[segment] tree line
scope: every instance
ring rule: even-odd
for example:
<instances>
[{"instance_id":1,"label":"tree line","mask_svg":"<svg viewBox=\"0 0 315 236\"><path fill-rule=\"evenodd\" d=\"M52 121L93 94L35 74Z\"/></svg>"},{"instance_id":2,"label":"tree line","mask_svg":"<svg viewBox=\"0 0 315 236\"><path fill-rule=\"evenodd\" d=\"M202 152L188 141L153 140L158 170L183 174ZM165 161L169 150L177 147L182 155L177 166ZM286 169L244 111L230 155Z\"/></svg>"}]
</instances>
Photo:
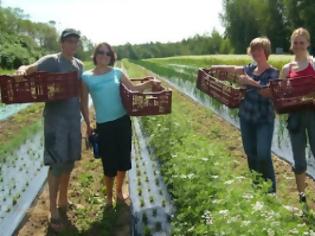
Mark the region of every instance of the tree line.
<instances>
[{"instance_id":1,"label":"tree line","mask_svg":"<svg viewBox=\"0 0 315 236\"><path fill-rule=\"evenodd\" d=\"M22 9L9 7L5 8L0 6L0 68L8 68L6 69L16 68L23 64L27 64L32 63L40 57L48 53L54 53L59 51L59 34L56 29L54 20L47 23L36 22L32 22ZM78 51L77 55L80 59L85 60L90 59L91 52L94 46L90 40L84 36L82 36L82 42Z\"/></svg>"},{"instance_id":2,"label":"tree line","mask_svg":"<svg viewBox=\"0 0 315 236\"><path fill-rule=\"evenodd\" d=\"M315 23L314 19L315 5L315 1L311 0L223 0L223 6L224 12L220 15L225 29L225 36L230 39L231 44L236 53L244 53L249 43L254 37L261 36L266 36L272 41L272 47L274 51L278 48L282 48L284 52L289 52L289 44L291 32L298 27L305 27L310 31L312 38L310 43L314 46L309 49L314 53L315 39Z\"/></svg>"},{"instance_id":3,"label":"tree line","mask_svg":"<svg viewBox=\"0 0 315 236\"><path fill-rule=\"evenodd\" d=\"M249 43L252 39L258 36L265 36L269 37L272 43L273 52L289 52L289 41L292 30L301 26L306 28L310 31L312 38L311 44L315 46L315 22L313 19L313 12L315 12L315 1L311 0L223 0L223 11L220 17L226 32L222 35L215 30L210 33L201 35L196 35L178 42L170 42L166 43L154 42L133 45L129 43L114 47L118 55L118 59L125 58L136 59L185 55L225 54L240 53L245 53ZM59 50L58 39L59 35L56 29L54 21L43 23L32 22L22 9L16 8L2 8L0 0L0 67L5 68L15 68L22 64L27 64L33 62L41 56L45 54L55 52ZM90 60L94 45L87 37L82 36L82 43L78 51L77 56L82 60ZM315 52L314 47L311 47L311 53Z\"/></svg>"},{"instance_id":4,"label":"tree line","mask_svg":"<svg viewBox=\"0 0 315 236\"><path fill-rule=\"evenodd\" d=\"M225 54L233 53L234 51L229 40L230 39L225 38L214 29L211 34L207 34L201 35L198 34L190 38L182 40L178 42L160 43L159 42L153 43L153 42L142 44L136 45L132 45L128 43L124 45L114 47L118 56L118 59L124 58L137 59L147 58L162 57L166 57L184 55L195 55L216 54L220 53Z\"/></svg>"}]
</instances>

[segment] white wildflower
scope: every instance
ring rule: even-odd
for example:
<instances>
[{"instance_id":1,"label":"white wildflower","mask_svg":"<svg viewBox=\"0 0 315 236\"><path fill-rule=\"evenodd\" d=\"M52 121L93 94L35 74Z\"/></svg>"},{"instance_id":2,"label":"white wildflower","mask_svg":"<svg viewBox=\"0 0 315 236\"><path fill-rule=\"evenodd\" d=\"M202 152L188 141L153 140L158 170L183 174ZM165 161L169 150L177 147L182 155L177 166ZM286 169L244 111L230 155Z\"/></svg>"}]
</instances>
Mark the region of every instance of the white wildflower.
<instances>
[{"instance_id":1,"label":"white wildflower","mask_svg":"<svg viewBox=\"0 0 315 236\"><path fill-rule=\"evenodd\" d=\"M235 177L238 181L239 180L247 179L243 176L239 176Z\"/></svg>"},{"instance_id":2,"label":"white wildflower","mask_svg":"<svg viewBox=\"0 0 315 236\"><path fill-rule=\"evenodd\" d=\"M233 223L239 221L240 217L241 216L236 216L229 218L227 221L227 223Z\"/></svg>"},{"instance_id":3,"label":"white wildflower","mask_svg":"<svg viewBox=\"0 0 315 236\"><path fill-rule=\"evenodd\" d=\"M279 227L281 225L279 221L274 221L270 223L273 228Z\"/></svg>"},{"instance_id":4,"label":"white wildflower","mask_svg":"<svg viewBox=\"0 0 315 236\"><path fill-rule=\"evenodd\" d=\"M205 211L203 215L201 216L205 222L205 224L209 225L212 224L213 224L213 218L210 211L206 210L208 211Z\"/></svg>"},{"instance_id":5,"label":"white wildflower","mask_svg":"<svg viewBox=\"0 0 315 236\"><path fill-rule=\"evenodd\" d=\"M235 181L233 180L227 180L229 181L225 181L224 184L229 185L230 185Z\"/></svg>"},{"instance_id":6,"label":"white wildflower","mask_svg":"<svg viewBox=\"0 0 315 236\"><path fill-rule=\"evenodd\" d=\"M296 229L291 229L289 232L292 234L299 234L299 231Z\"/></svg>"},{"instance_id":7,"label":"white wildflower","mask_svg":"<svg viewBox=\"0 0 315 236\"><path fill-rule=\"evenodd\" d=\"M182 174L181 176L180 174L180 178L185 179L187 178L187 175Z\"/></svg>"},{"instance_id":8,"label":"white wildflower","mask_svg":"<svg viewBox=\"0 0 315 236\"><path fill-rule=\"evenodd\" d=\"M269 229L267 230L268 236L275 236L275 232L271 229Z\"/></svg>"},{"instance_id":9,"label":"white wildflower","mask_svg":"<svg viewBox=\"0 0 315 236\"><path fill-rule=\"evenodd\" d=\"M254 212L255 211L259 211L262 210L264 206L263 203L264 202L261 202L257 201L253 207Z\"/></svg>"},{"instance_id":10,"label":"white wildflower","mask_svg":"<svg viewBox=\"0 0 315 236\"><path fill-rule=\"evenodd\" d=\"M253 199L253 195L248 193L244 193L246 194L243 194L243 198L249 200L249 199Z\"/></svg>"},{"instance_id":11,"label":"white wildflower","mask_svg":"<svg viewBox=\"0 0 315 236\"><path fill-rule=\"evenodd\" d=\"M284 205L284 208L288 210L290 212L299 217L303 216L303 211L298 208L286 205Z\"/></svg>"},{"instance_id":12,"label":"white wildflower","mask_svg":"<svg viewBox=\"0 0 315 236\"><path fill-rule=\"evenodd\" d=\"M229 210L225 209L227 210L220 210L218 213L223 216L225 217L228 216L229 212Z\"/></svg>"},{"instance_id":13,"label":"white wildflower","mask_svg":"<svg viewBox=\"0 0 315 236\"><path fill-rule=\"evenodd\" d=\"M191 179L196 175L192 173L188 174L187 177L189 179Z\"/></svg>"},{"instance_id":14,"label":"white wildflower","mask_svg":"<svg viewBox=\"0 0 315 236\"><path fill-rule=\"evenodd\" d=\"M180 175L180 178L185 179L191 179L196 175L192 173L191 173L187 175L184 174Z\"/></svg>"},{"instance_id":15,"label":"white wildflower","mask_svg":"<svg viewBox=\"0 0 315 236\"><path fill-rule=\"evenodd\" d=\"M252 222L250 221L244 220L246 221L242 221L241 225L243 226L247 226Z\"/></svg>"}]
</instances>

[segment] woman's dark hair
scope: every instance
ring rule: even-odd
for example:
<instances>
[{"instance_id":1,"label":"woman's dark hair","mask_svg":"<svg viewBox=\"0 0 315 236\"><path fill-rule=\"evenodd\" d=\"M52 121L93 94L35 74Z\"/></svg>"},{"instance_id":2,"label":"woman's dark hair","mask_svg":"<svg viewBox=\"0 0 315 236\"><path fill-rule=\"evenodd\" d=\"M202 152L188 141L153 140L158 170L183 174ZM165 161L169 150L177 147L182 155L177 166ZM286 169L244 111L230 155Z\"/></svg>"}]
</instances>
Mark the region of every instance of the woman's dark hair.
<instances>
[{"instance_id":1,"label":"woman's dark hair","mask_svg":"<svg viewBox=\"0 0 315 236\"><path fill-rule=\"evenodd\" d=\"M94 65L96 65L96 59L97 53L102 46L106 46L108 49L109 54L110 52L110 60L109 65L112 66L114 65L117 57L116 58L116 54L112 47L107 43L105 42L101 42L103 43L100 43L95 47L92 58Z\"/></svg>"}]
</instances>

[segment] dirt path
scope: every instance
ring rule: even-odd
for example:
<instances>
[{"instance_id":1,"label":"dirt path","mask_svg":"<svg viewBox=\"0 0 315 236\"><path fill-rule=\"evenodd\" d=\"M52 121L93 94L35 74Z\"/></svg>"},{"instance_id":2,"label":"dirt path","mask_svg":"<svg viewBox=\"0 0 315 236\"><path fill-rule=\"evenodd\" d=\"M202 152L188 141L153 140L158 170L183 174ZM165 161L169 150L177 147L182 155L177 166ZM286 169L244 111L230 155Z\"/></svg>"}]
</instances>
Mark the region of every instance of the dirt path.
<instances>
[{"instance_id":1,"label":"dirt path","mask_svg":"<svg viewBox=\"0 0 315 236\"><path fill-rule=\"evenodd\" d=\"M101 184L102 170L95 165L99 165L98 161L94 161L89 153L84 152L84 158L76 167L72 175L72 180L69 189L69 197L76 207L75 209L71 209L69 213L69 221L70 219L72 229L65 232L60 235L89 235L93 236L104 235L110 235L125 236L130 235L130 211L129 206L120 206L115 208L114 211L108 211L103 209L105 196ZM42 191L34 204L30 209L24 222L18 231L16 235L23 236L41 236L45 235L49 236L56 235L55 233L48 229L49 203L48 185L47 182L44 186ZM90 190L82 194L82 184L77 182L81 175L88 172L94 172L93 177L94 180L90 186L85 186ZM127 180L124 186L124 191L128 193L128 183ZM87 168L84 166L93 166L96 168ZM95 189L95 194L87 194L87 192L92 193Z\"/></svg>"},{"instance_id":2,"label":"dirt path","mask_svg":"<svg viewBox=\"0 0 315 236\"><path fill-rule=\"evenodd\" d=\"M120 204L115 206L114 210L109 210L105 208L105 200L106 196L103 181L103 172L100 160L94 159L90 150L85 150L85 146L83 145L82 161L78 162L72 174L69 189L69 198L74 204L74 208L69 211L68 215L70 223L69 229L58 235L65 235L70 236L74 235L113 236L125 236L130 235L130 202L124 205ZM16 235L23 236L41 236L45 235L50 236L57 234L48 229L49 205L48 185L46 183L43 188L37 199L29 210L27 216ZM128 193L128 179L123 186L124 192Z\"/></svg>"}]
</instances>

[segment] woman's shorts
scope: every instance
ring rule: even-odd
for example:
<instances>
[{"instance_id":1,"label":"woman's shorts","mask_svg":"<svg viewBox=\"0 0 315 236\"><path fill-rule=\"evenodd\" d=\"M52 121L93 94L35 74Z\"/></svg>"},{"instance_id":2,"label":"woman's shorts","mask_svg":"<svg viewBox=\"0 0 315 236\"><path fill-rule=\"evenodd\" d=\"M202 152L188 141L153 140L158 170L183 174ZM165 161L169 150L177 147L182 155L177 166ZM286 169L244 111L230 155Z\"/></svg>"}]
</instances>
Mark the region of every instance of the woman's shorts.
<instances>
[{"instance_id":1,"label":"woman's shorts","mask_svg":"<svg viewBox=\"0 0 315 236\"><path fill-rule=\"evenodd\" d=\"M131 121L129 116L127 115L113 121L102 123L97 123L97 130L99 137L99 146L100 154L102 161L104 173L105 176L112 177L116 176L117 171L126 171L131 169L131 146L132 140Z\"/></svg>"}]
</instances>

